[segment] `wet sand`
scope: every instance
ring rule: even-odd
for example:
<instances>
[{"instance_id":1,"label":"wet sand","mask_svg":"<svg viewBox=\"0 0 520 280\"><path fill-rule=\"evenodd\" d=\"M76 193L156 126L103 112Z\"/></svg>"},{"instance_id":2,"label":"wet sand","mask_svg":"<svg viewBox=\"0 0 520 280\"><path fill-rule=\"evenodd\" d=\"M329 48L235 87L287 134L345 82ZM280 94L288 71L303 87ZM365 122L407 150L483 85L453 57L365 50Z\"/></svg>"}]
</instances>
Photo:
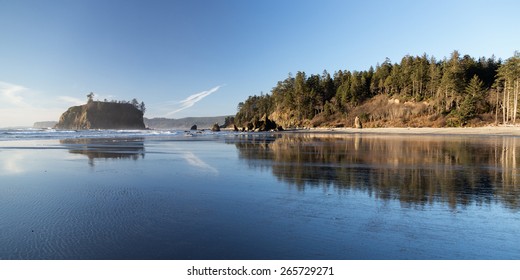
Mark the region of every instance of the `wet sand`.
<instances>
[{"instance_id":1,"label":"wet sand","mask_svg":"<svg viewBox=\"0 0 520 280\"><path fill-rule=\"evenodd\" d=\"M257 134L221 134L187 137L180 133L170 137L67 139L0 141L0 221L0 259L90 259L94 260L223 259L243 260L266 259L519 259L520 245L517 241L520 208L517 155L520 148L519 137L472 137L467 141L461 137L424 137L427 133L446 134L460 131L477 132L471 129L342 129L338 130L312 130L308 135L289 132L285 135ZM416 131L414 137L399 135Z\"/></svg>"}]
</instances>

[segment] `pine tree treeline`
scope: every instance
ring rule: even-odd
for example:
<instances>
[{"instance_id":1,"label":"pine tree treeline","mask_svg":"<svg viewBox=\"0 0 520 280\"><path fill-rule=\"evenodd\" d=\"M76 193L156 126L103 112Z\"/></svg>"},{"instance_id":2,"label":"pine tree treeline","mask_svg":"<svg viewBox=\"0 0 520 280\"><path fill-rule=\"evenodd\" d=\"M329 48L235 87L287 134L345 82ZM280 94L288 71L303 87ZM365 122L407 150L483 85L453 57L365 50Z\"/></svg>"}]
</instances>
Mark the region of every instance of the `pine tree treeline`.
<instances>
[{"instance_id":1,"label":"pine tree treeline","mask_svg":"<svg viewBox=\"0 0 520 280\"><path fill-rule=\"evenodd\" d=\"M106 99L105 98L103 102L108 103L130 104L134 106L135 108L139 110L144 114L146 110L146 106L143 100L140 104L136 98L134 98L130 101L122 100L113 100L109 101ZM92 92L90 92L87 96L87 103L89 103L94 102L94 98L95 94Z\"/></svg>"},{"instance_id":2,"label":"pine tree treeline","mask_svg":"<svg viewBox=\"0 0 520 280\"><path fill-rule=\"evenodd\" d=\"M238 105L235 123L240 126L266 115L285 126L313 126L330 123L345 123L345 126L352 126L345 121L354 114L359 115L366 121L374 121L395 116L401 118L402 124L418 115L427 115L429 120L442 119L442 126L460 126L486 115L489 122L516 123L520 84L520 53L515 52L514 56L504 61L494 57L474 59L468 55L461 56L458 51L454 51L449 58L438 60L425 54L421 56L404 56L399 63L393 63L387 58L382 64L378 64L366 71L337 71L331 76L326 70L320 75L313 74L309 76L304 72L298 72L277 83L270 93L252 96ZM363 105L376 98L390 100L395 99L402 104L412 104L401 108L408 111L404 113L380 112L394 108L387 107L371 108ZM410 109L412 105L424 104L421 110Z\"/></svg>"}]
</instances>

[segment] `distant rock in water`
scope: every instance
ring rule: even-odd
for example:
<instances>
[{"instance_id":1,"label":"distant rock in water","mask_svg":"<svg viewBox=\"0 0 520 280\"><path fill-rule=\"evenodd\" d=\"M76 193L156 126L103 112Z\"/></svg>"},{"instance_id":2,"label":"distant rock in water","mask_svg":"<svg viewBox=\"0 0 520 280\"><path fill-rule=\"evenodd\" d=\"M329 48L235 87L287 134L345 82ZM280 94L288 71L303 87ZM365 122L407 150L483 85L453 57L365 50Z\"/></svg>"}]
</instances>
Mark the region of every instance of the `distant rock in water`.
<instances>
[{"instance_id":1,"label":"distant rock in water","mask_svg":"<svg viewBox=\"0 0 520 280\"><path fill-rule=\"evenodd\" d=\"M71 107L61 115L59 122L54 126L58 129L135 129L146 129L143 120L143 112L131 104L125 103L91 101L84 105Z\"/></svg>"},{"instance_id":2,"label":"distant rock in water","mask_svg":"<svg viewBox=\"0 0 520 280\"><path fill-rule=\"evenodd\" d=\"M193 124L195 125L191 126L190 130L197 130L197 125Z\"/></svg>"},{"instance_id":3,"label":"distant rock in water","mask_svg":"<svg viewBox=\"0 0 520 280\"><path fill-rule=\"evenodd\" d=\"M43 121L41 122L36 122L33 124L33 128L43 129L50 128L54 127L58 122L54 121Z\"/></svg>"}]
</instances>

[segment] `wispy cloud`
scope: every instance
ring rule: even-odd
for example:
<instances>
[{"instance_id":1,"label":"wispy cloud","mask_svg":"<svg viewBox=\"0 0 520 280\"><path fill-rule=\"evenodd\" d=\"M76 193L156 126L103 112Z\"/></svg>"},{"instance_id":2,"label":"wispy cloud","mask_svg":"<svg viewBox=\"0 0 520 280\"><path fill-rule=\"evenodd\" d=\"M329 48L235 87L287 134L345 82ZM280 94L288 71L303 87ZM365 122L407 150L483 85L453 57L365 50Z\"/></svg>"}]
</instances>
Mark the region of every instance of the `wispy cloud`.
<instances>
[{"instance_id":1,"label":"wispy cloud","mask_svg":"<svg viewBox=\"0 0 520 280\"><path fill-rule=\"evenodd\" d=\"M18 85L1 81L0 82L0 100L5 104L10 106L23 107L27 107L27 104L24 102L23 93L27 91L28 89L27 88L20 85Z\"/></svg>"},{"instance_id":2,"label":"wispy cloud","mask_svg":"<svg viewBox=\"0 0 520 280\"><path fill-rule=\"evenodd\" d=\"M67 96L59 96L57 99L60 101L75 105L81 105L85 103L87 101L73 97Z\"/></svg>"},{"instance_id":3,"label":"wispy cloud","mask_svg":"<svg viewBox=\"0 0 520 280\"><path fill-rule=\"evenodd\" d=\"M58 102L64 102L50 97L43 93L28 87L3 81L0 81L0 116L7 116L0 119L0 127L29 126L36 121L57 120L64 109L62 107Z\"/></svg>"},{"instance_id":4,"label":"wispy cloud","mask_svg":"<svg viewBox=\"0 0 520 280\"><path fill-rule=\"evenodd\" d=\"M177 109L166 114L168 116L172 115L188 108L193 106L204 98L214 93L219 90L222 86L223 85L219 85L208 90L197 93L190 96L183 100L178 102L179 105L180 103L180 108Z\"/></svg>"}]
</instances>

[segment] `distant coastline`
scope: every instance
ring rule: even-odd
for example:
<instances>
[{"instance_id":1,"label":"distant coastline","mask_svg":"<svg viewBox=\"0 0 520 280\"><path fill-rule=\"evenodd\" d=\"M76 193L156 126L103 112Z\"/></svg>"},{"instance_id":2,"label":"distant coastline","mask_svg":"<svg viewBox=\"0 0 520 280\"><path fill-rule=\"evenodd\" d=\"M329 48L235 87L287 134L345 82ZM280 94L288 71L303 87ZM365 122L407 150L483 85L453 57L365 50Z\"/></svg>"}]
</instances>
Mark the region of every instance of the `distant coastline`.
<instances>
[{"instance_id":1,"label":"distant coastline","mask_svg":"<svg viewBox=\"0 0 520 280\"><path fill-rule=\"evenodd\" d=\"M212 127L216 122L220 125L228 125L225 120L234 116L232 115L227 115L225 116L203 117L188 117L176 119L164 118L144 118L144 122L147 128L154 129L190 129L194 124L200 129L208 129Z\"/></svg>"},{"instance_id":2,"label":"distant coastline","mask_svg":"<svg viewBox=\"0 0 520 280\"><path fill-rule=\"evenodd\" d=\"M42 121L38 122L35 122L32 127L32 128L43 129L52 128L59 122L57 121Z\"/></svg>"},{"instance_id":3,"label":"distant coastline","mask_svg":"<svg viewBox=\"0 0 520 280\"><path fill-rule=\"evenodd\" d=\"M201 129L209 129L216 123L223 126L228 125L225 120L234 116L232 115L226 115L224 116L202 117L188 117L176 119L170 118L144 118L144 122L147 128L152 129L188 129L194 125L196 125ZM53 128L59 121L38 121L33 124L32 128L38 129L42 129ZM30 128L29 127L18 127L21 128Z\"/></svg>"}]
</instances>

